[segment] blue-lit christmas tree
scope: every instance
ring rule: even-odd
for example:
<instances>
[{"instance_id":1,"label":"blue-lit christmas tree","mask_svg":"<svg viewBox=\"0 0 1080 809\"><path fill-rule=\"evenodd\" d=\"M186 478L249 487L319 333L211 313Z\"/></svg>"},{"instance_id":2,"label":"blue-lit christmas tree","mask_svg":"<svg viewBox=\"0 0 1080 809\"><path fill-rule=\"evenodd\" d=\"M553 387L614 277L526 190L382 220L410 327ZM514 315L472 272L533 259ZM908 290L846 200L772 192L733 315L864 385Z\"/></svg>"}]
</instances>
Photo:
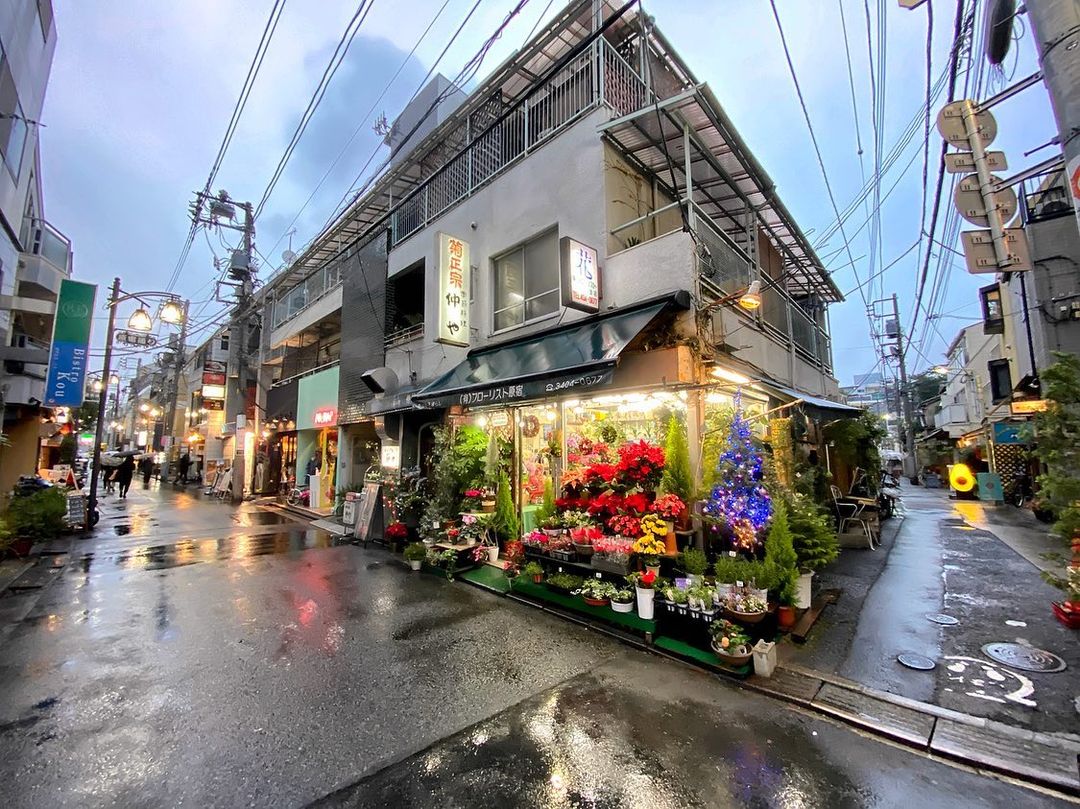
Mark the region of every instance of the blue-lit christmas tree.
<instances>
[{"instance_id":1,"label":"blue-lit christmas tree","mask_svg":"<svg viewBox=\"0 0 1080 809\"><path fill-rule=\"evenodd\" d=\"M763 484L763 457L754 446L750 424L742 413L738 394L735 400L735 412L729 433L717 464L717 483L703 508L704 514L716 524L726 524L732 532L734 547L747 552L756 551L772 514L772 502Z\"/></svg>"}]
</instances>

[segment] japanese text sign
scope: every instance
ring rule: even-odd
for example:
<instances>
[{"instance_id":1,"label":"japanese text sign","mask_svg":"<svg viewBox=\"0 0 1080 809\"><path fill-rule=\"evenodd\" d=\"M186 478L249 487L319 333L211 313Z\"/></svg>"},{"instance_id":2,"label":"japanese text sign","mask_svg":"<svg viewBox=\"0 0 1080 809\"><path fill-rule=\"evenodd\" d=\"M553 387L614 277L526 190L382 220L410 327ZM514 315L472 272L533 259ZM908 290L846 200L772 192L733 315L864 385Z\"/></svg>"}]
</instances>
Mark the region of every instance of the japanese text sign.
<instances>
[{"instance_id":1,"label":"japanese text sign","mask_svg":"<svg viewBox=\"0 0 1080 809\"><path fill-rule=\"evenodd\" d=\"M451 235L439 233L437 237L439 261L439 321L437 342L460 346L468 346L470 342L469 305L469 287L470 255L468 243Z\"/></svg>"},{"instance_id":2,"label":"japanese text sign","mask_svg":"<svg viewBox=\"0 0 1080 809\"><path fill-rule=\"evenodd\" d=\"M601 293L601 281L596 250L569 237L563 237L560 241L560 260L562 279L562 302L564 306L592 313L598 312Z\"/></svg>"}]
</instances>

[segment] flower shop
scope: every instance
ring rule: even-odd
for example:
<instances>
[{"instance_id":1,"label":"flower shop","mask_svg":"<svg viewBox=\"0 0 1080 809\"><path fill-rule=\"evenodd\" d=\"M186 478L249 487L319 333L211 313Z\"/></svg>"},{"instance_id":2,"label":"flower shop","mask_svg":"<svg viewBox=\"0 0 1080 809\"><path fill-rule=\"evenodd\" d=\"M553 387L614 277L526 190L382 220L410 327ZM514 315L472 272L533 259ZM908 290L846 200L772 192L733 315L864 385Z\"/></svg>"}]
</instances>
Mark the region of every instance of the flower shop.
<instances>
[{"instance_id":1,"label":"flower shop","mask_svg":"<svg viewBox=\"0 0 1080 809\"><path fill-rule=\"evenodd\" d=\"M837 536L820 491L826 473L816 465L815 433L799 426L800 413L762 385L712 374L706 382L546 398L505 406L448 407L444 426L437 429L426 491L401 494L395 516L410 510L413 519L390 526L397 539L412 538L405 555L412 567L473 582L521 600L641 638L672 653L727 671L748 674L753 647L767 653L778 632L789 629L809 602L810 575L837 557Z\"/></svg>"}]
</instances>

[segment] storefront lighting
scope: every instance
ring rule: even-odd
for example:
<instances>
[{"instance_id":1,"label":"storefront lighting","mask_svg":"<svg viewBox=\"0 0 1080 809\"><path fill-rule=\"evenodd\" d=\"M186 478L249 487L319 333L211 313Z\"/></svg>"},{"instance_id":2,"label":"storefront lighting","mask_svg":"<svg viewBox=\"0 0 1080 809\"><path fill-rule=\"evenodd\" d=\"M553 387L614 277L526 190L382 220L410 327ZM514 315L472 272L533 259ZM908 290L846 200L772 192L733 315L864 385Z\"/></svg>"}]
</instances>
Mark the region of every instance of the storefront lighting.
<instances>
[{"instance_id":1,"label":"storefront lighting","mask_svg":"<svg viewBox=\"0 0 1080 809\"><path fill-rule=\"evenodd\" d=\"M552 410L548 410L545 414L545 419L549 422L554 422L557 420L557 416L556 412Z\"/></svg>"},{"instance_id":2,"label":"storefront lighting","mask_svg":"<svg viewBox=\"0 0 1080 809\"><path fill-rule=\"evenodd\" d=\"M488 421L486 416L480 415L476 420L476 424L481 428L487 427Z\"/></svg>"},{"instance_id":3,"label":"storefront lighting","mask_svg":"<svg viewBox=\"0 0 1080 809\"><path fill-rule=\"evenodd\" d=\"M732 404L733 400L732 397L718 392L710 392L706 394L705 399L706 403L713 404Z\"/></svg>"},{"instance_id":4,"label":"storefront lighting","mask_svg":"<svg viewBox=\"0 0 1080 809\"><path fill-rule=\"evenodd\" d=\"M564 405L569 408L576 408L580 404L580 400L574 399L564 401Z\"/></svg>"},{"instance_id":5,"label":"storefront lighting","mask_svg":"<svg viewBox=\"0 0 1080 809\"><path fill-rule=\"evenodd\" d=\"M144 403L140 404L139 408L141 412L145 413L149 411L150 410L150 406L149 404L144 402Z\"/></svg>"},{"instance_id":6,"label":"storefront lighting","mask_svg":"<svg viewBox=\"0 0 1080 809\"><path fill-rule=\"evenodd\" d=\"M746 291L739 299L738 303L740 307L749 310L756 310L762 305L761 292L761 284L760 280L755 280L750 285Z\"/></svg>"},{"instance_id":7,"label":"storefront lighting","mask_svg":"<svg viewBox=\"0 0 1080 809\"><path fill-rule=\"evenodd\" d=\"M265 428L262 432L262 436L264 440L265 439L269 438L270 434L270 430L266 429Z\"/></svg>"},{"instance_id":8,"label":"storefront lighting","mask_svg":"<svg viewBox=\"0 0 1080 809\"><path fill-rule=\"evenodd\" d=\"M749 384L751 380L747 377L736 372L718 366L712 369L712 375L717 378L738 385L745 385Z\"/></svg>"}]
</instances>

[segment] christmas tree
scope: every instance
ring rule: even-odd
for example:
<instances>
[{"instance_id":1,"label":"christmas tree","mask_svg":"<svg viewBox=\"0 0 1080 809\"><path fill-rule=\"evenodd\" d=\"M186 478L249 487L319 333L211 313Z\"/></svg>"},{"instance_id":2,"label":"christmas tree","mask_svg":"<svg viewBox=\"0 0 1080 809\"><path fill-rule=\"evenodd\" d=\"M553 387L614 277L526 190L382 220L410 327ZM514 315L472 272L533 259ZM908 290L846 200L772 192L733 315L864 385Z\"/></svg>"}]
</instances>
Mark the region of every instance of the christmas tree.
<instances>
[{"instance_id":1,"label":"christmas tree","mask_svg":"<svg viewBox=\"0 0 1080 809\"><path fill-rule=\"evenodd\" d=\"M716 479L717 483L703 508L704 515L712 520L714 532L721 524L729 527L734 536L734 544L738 549L748 552L756 551L763 532L772 515L772 504L768 493L763 484L763 459L761 453L754 447L751 428L741 410L739 398L735 398L736 409L727 438L718 459Z\"/></svg>"}]
</instances>

